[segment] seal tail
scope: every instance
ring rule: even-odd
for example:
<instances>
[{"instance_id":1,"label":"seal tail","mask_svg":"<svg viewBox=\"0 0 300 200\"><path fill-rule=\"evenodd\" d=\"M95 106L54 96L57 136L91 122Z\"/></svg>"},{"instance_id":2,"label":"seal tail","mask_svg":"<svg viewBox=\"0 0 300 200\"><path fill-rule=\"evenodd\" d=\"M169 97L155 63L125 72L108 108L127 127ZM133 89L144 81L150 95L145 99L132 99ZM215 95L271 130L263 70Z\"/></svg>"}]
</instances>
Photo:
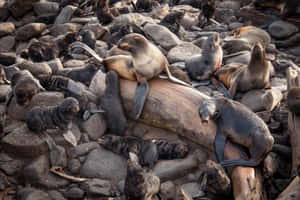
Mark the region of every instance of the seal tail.
<instances>
[{"instance_id":1,"label":"seal tail","mask_svg":"<svg viewBox=\"0 0 300 200\"><path fill-rule=\"evenodd\" d=\"M141 83L139 82L136 89L134 97L134 110L133 108L134 120L140 119L139 118L142 112L148 93L149 88L148 83L146 80L145 82Z\"/></svg>"},{"instance_id":2,"label":"seal tail","mask_svg":"<svg viewBox=\"0 0 300 200\"><path fill-rule=\"evenodd\" d=\"M185 82L178 79L171 74L167 65L165 67L165 72L166 72L169 79L170 80L175 83L176 83L186 86L191 87L193 86Z\"/></svg>"},{"instance_id":3,"label":"seal tail","mask_svg":"<svg viewBox=\"0 0 300 200\"><path fill-rule=\"evenodd\" d=\"M71 44L71 49L77 48L81 48L88 52L88 53L96 59L101 63L103 62L103 59L96 54L96 52L87 45L81 42L77 41Z\"/></svg>"}]
</instances>

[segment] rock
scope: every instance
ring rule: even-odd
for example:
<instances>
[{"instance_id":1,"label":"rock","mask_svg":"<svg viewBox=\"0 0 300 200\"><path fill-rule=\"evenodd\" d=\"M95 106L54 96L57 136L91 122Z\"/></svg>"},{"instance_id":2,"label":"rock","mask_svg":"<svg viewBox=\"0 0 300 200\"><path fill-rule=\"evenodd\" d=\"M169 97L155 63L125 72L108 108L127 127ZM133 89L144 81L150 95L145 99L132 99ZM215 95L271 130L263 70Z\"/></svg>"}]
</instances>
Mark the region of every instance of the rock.
<instances>
[{"instance_id":1,"label":"rock","mask_svg":"<svg viewBox=\"0 0 300 200\"><path fill-rule=\"evenodd\" d=\"M203 192L200 188L200 185L196 182L190 182L192 183L188 183L181 186L181 193L186 197L183 199L194 199L205 196L204 190Z\"/></svg>"},{"instance_id":2,"label":"rock","mask_svg":"<svg viewBox=\"0 0 300 200\"><path fill-rule=\"evenodd\" d=\"M63 147L59 145L55 145L51 147L50 148L50 158L51 166L60 166L64 168L67 166L67 155L64 147Z\"/></svg>"},{"instance_id":3,"label":"rock","mask_svg":"<svg viewBox=\"0 0 300 200\"><path fill-rule=\"evenodd\" d=\"M215 15L215 20L219 22L226 23L224 24L229 24L236 21L235 15L236 15L234 10L225 8L216 8Z\"/></svg>"},{"instance_id":4,"label":"rock","mask_svg":"<svg viewBox=\"0 0 300 200\"><path fill-rule=\"evenodd\" d=\"M243 54L229 58L224 58L225 62L225 64L236 63L248 64L250 62L251 56L251 52L249 51L247 52L244 53L246 54Z\"/></svg>"},{"instance_id":5,"label":"rock","mask_svg":"<svg viewBox=\"0 0 300 200\"><path fill-rule=\"evenodd\" d=\"M9 4L9 9L13 16L13 17L17 18L22 16L28 12L28 11L32 9L32 4L40 0L15 0L14 2L13 0L11 4Z\"/></svg>"},{"instance_id":6,"label":"rock","mask_svg":"<svg viewBox=\"0 0 300 200\"><path fill-rule=\"evenodd\" d=\"M64 196L69 199L83 199L84 195L84 191L82 189L75 187L73 187L69 189L64 192Z\"/></svg>"},{"instance_id":7,"label":"rock","mask_svg":"<svg viewBox=\"0 0 300 200\"><path fill-rule=\"evenodd\" d=\"M0 190L2 190L2 192L5 188L9 187L10 184L7 176L2 172L0 172Z\"/></svg>"},{"instance_id":8,"label":"rock","mask_svg":"<svg viewBox=\"0 0 300 200\"><path fill-rule=\"evenodd\" d=\"M94 178L107 179L112 181L116 183L123 179L125 179L126 175L126 169L127 171L126 163L125 159L118 155L106 150L101 147L99 148L94 150L90 152L81 168L80 173L81 177Z\"/></svg>"},{"instance_id":9,"label":"rock","mask_svg":"<svg viewBox=\"0 0 300 200\"><path fill-rule=\"evenodd\" d=\"M248 92L242 97L241 102L242 103L248 107L254 112L262 111L263 110L272 111L278 104L281 100L283 97L283 96L280 90L273 88L269 90L252 90Z\"/></svg>"},{"instance_id":10,"label":"rock","mask_svg":"<svg viewBox=\"0 0 300 200\"><path fill-rule=\"evenodd\" d=\"M0 52L9 52L14 47L15 43L15 37L11 36L8 36L0 38Z\"/></svg>"},{"instance_id":11,"label":"rock","mask_svg":"<svg viewBox=\"0 0 300 200\"><path fill-rule=\"evenodd\" d=\"M251 51L252 48L249 42L245 39L233 39L227 40L225 39L222 47L225 55L227 54L231 54L243 51Z\"/></svg>"},{"instance_id":12,"label":"rock","mask_svg":"<svg viewBox=\"0 0 300 200\"><path fill-rule=\"evenodd\" d=\"M287 80L284 78L275 77L271 79L270 83L272 88L275 88L281 91L282 92L287 91Z\"/></svg>"},{"instance_id":13,"label":"rock","mask_svg":"<svg viewBox=\"0 0 300 200\"><path fill-rule=\"evenodd\" d=\"M24 167L24 161L17 159L9 158L10 160L3 162L0 163L0 169L8 175L11 176L19 175L22 171ZM2 158L1 159L2 161Z\"/></svg>"},{"instance_id":14,"label":"rock","mask_svg":"<svg viewBox=\"0 0 300 200\"><path fill-rule=\"evenodd\" d=\"M288 22L279 20L281 21L276 21L271 24L268 28L268 31L271 35L272 36L277 39L282 39L286 38L299 31L299 28L296 26Z\"/></svg>"},{"instance_id":15,"label":"rock","mask_svg":"<svg viewBox=\"0 0 300 200\"><path fill-rule=\"evenodd\" d=\"M198 47L195 45L191 43L189 43L185 42L187 43L182 43L178 45L171 49L168 53L167 58L170 64L171 63L180 62L184 62L185 60L193 55L197 54L201 54L202 52L202 50Z\"/></svg>"},{"instance_id":16,"label":"rock","mask_svg":"<svg viewBox=\"0 0 300 200\"><path fill-rule=\"evenodd\" d=\"M0 85L0 100L1 102L5 102L6 98L6 97L9 93L11 90L11 86L9 85Z\"/></svg>"},{"instance_id":17,"label":"rock","mask_svg":"<svg viewBox=\"0 0 300 200\"><path fill-rule=\"evenodd\" d=\"M115 18L112 25L115 26L122 25L130 23L135 24L139 26L140 26L146 22L151 23L155 23L153 19L144 15L137 13L129 13L127 14L123 14Z\"/></svg>"},{"instance_id":18,"label":"rock","mask_svg":"<svg viewBox=\"0 0 300 200\"><path fill-rule=\"evenodd\" d=\"M19 40L25 41L32 38L37 36L41 34L46 28L47 27L46 24L40 23L32 23L28 24L19 28L16 32L16 39Z\"/></svg>"},{"instance_id":19,"label":"rock","mask_svg":"<svg viewBox=\"0 0 300 200\"><path fill-rule=\"evenodd\" d=\"M52 74L56 74L56 73L64 68L62 64L60 59L58 58L55 59L47 62L47 63L51 69L52 73Z\"/></svg>"},{"instance_id":20,"label":"rock","mask_svg":"<svg viewBox=\"0 0 300 200\"><path fill-rule=\"evenodd\" d=\"M59 3L46 1L39 1L41 2L34 3L33 6L34 11L38 16L42 15L51 14L55 14L59 12Z\"/></svg>"},{"instance_id":21,"label":"rock","mask_svg":"<svg viewBox=\"0 0 300 200\"><path fill-rule=\"evenodd\" d=\"M71 59L63 63L64 68L68 68L72 69L73 68L82 67L86 66L86 63L84 61L80 60Z\"/></svg>"},{"instance_id":22,"label":"rock","mask_svg":"<svg viewBox=\"0 0 300 200\"><path fill-rule=\"evenodd\" d=\"M77 146L72 149L70 153L71 158L75 158L86 155L87 154L91 151L100 147L100 145L98 143L94 142L89 142L91 143L85 143Z\"/></svg>"},{"instance_id":23,"label":"rock","mask_svg":"<svg viewBox=\"0 0 300 200\"><path fill-rule=\"evenodd\" d=\"M0 37L13 34L15 31L15 25L13 23L9 22L3 22L5 23L0 23Z\"/></svg>"},{"instance_id":24,"label":"rock","mask_svg":"<svg viewBox=\"0 0 300 200\"><path fill-rule=\"evenodd\" d=\"M89 17L74 17L71 19L71 23L78 23L84 25L90 23L96 23L97 21L97 17L91 16ZM99 25L101 26L100 23Z\"/></svg>"},{"instance_id":25,"label":"rock","mask_svg":"<svg viewBox=\"0 0 300 200\"><path fill-rule=\"evenodd\" d=\"M174 47L180 44L181 42L181 40L173 33L167 28L164 26L156 24L146 24L146 25L144 28L144 32L150 37L151 37L154 42L162 47L167 50L169 50Z\"/></svg>"},{"instance_id":26,"label":"rock","mask_svg":"<svg viewBox=\"0 0 300 200\"><path fill-rule=\"evenodd\" d=\"M50 196L52 200L66 200L61 193L55 190L51 190L53 191L48 191L48 195Z\"/></svg>"},{"instance_id":27,"label":"rock","mask_svg":"<svg viewBox=\"0 0 300 200\"><path fill-rule=\"evenodd\" d=\"M60 35L62 35L68 32L78 32L82 25L73 23L66 23L64 24L55 24L49 29L51 33L51 35L55 36L56 37Z\"/></svg>"},{"instance_id":28,"label":"rock","mask_svg":"<svg viewBox=\"0 0 300 200\"><path fill-rule=\"evenodd\" d=\"M232 22L234 23L230 23L228 27L230 31L231 30L232 30L240 28L244 26L244 24L239 22Z\"/></svg>"},{"instance_id":29,"label":"rock","mask_svg":"<svg viewBox=\"0 0 300 200\"><path fill-rule=\"evenodd\" d=\"M10 15L9 11L7 7L4 7L0 6L0 21L6 21L6 20Z\"/></svg>"},{"instance_id":30,"label":"rock","mask_svg":"<svg viewBox=\"0 0 300 200\"><path fill-rule=\"evenodd\" d=\"M12 65L16 62L16 54L14 53L6 53L0 52L0 64L7 66Z\"/></svg>"},{"instance_id":31,"label":"rock","mask_svg":"<svg viewBox=\"0 0 300 200\"><path fill-rule=\"evenodd\" d=\"M96 140L102 136L105 132L107 129L107 125L105 120L103 116L99 114L95 114L88 119L88 120L83 123L83 128L85 132L89 135L90 139L95 140Z\"/></svg>"},{"instance_id":32,"label":"rock","mask_svg":"<svg viewBox=\"0 0 300 200\"><path fill-rule=\"evenodd\" d=\"M272 113L269 111L263 111L259 112L256 112L256 113L265 123L269 123L271 121Z\"/></svg>"},{"instance_id":33,"label":"rock","mask_svg":"<svg viewBox=\"0 0 300 200\"><path fill-rule=\"evenodd\" d=\"M27 187L22 189L17 192L17 198L15 199L22 200L51 200L51 199L48 194L40 190L39 190L32 188L27 188Z\"/></svg>"},{"instance_id":34,"label":"rock","mask_svg":"<svg viewBox=\"0 0 300 200\"><path fill-rule=\"evenodd\" d=\"M23 175L25 179L26 183L35 184L39 183L42 180L47 176L50 169L50 165L48 157L45 155L43 155L32 161L29 165L24 168Z\"/></svg>"},{"instance_id":35,"label":"rock","mask_svg":"<svg viewBox=\"0 0 300 200\"><path fill-rule=\"evenodd\" d=\"M74 12L74 11L78 8L70 5L69 5L65 7L61 10L61 11L59 15L58 15L56 19L55 24L63 24L69 22Z\"/></svg>"},{"instance_id":36,"label":"rock","mask_svg":"<svg viewBox=\"0 0 300 200\"><path fill-rule=\"evenodd\" d=\"M221 8L231 9L235 10L239 10L241 5L241 2L239 1L233 1L228 0L224 1L220 1L216 2L216 7Z\"/></svg>"},{"instance_id":37,"label":"rock","mask_svg":"<svg viewBox=\"0 0 300 200\"><path fill-rule=\"evenodd\" d=\"M106 41L106 40L109 35L109 31L107 27L105 27L98 23L88 23L84 25L81 30L83 31L86 30L90 30L94 33L97 40L96 42L98 42L98 38L99 39Z\"/></svg>"},{"instance_id":38,"label":"rock","mask_svg":"<svg viewBox=\"0 0 300 200\"><path fill-rule=\"evenodd\" d=\"M41 180L40 180L38 184L42 187L48 189L56 189L63 188L70 184L71 183L67 180L51 173L49 172L45 178Z\"/></svg>"},{"instance_id":39,"label":"rock","mask_svg":"<svg viewBox=\"0 0 300 200\"><path fill-rule=\"evenodd\" d=\"M26 113L32 108L35 106L52 106L56 105L61 102L64 98L64 97L63 93L57 92L41 92L33 96L29 106L25 108L16 104L14 96L8 107L8 111L7 112L9 116L13 119L25 121L26 117Z\"/></svg>"},{"instance_id":40,"label":"rock","mask_svg":"<svg viewBox=\"0 0 300 200\"><path fill-rule=\"evenodd\" d=\"M81 164L79 160L77 159L71 159L70 161L69 159L68 166L68 170L73 174L78 174L80 171Z\"/></svg>"},{"instance_id":41,"label":"rock","mask_svg":"<svg viewBox=\"0 0 300 200\"><path fill-rule=\"evenodd\" d=\"M89 179L87 182L81 183L80 188L81 188L89 195L87 196L96 197L101 197L105 196L106 197L110 197L117 196L119 192L117 191L116 187L109 182L109 181L98 179Z\"/></svg>"},{"instance_id":42,"label":"rock","mask_svg":"<svg viewBox=\"0 0 300 200\"><path fill-rule=\"evenodd\" d=\"M48 152L48 147L46 143L37 135L29 131L25 123L23 125L16 129L11 133L5 136L2 140L2 144L4 151L5 152L15 157L24 158L22 157L30 158L34 158L47 152Z\"/></svg>"},{"instance_id":43,"label":"rock","mask_svg":"<svg viewBox=\"0 0 300 200\"><path fill-rule=\"evenodd\" d=\"M294 47L293 48L289 48L288 52L289 52L294 55L299 57L300 55L300 45Z\"/></svg>"},{"instance_id":44,"label":"rock","mask_svg":"<svg viewBox=\"0 0 300 200\"><path fill-rule=\"evenodd\" d=\"M16 64L17 67L22 70L26 70L25 69L31 72L32 74L33 75L37 77L38 75L42 75L42 74L46 75L50 75L52 74L52 70L51 69L47 63L48 62L44 62L38 63L29 61L27 60L21 59L20 58L19 63Z\"/></svg>"},{"instance_id":45,"label":"rock","mask_svg":"<svg viewBox=\"0 0 300 200\"><path fill-rule=\"evenodd\" d=\"M162 198L165 199L173 199L176 195L176 188L175 184L171 181L167 181L167 182L162 183L160 187L160 196L164 197Z\"/></svg>"}]
</instances>

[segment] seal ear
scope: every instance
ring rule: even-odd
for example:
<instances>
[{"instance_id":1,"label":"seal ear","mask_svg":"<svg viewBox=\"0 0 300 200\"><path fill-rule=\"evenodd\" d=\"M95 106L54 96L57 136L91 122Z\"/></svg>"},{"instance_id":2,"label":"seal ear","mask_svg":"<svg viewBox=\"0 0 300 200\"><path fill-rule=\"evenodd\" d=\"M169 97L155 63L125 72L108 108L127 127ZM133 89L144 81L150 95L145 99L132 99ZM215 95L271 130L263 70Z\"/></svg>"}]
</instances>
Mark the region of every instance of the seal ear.
<instances>
[{"instance_id":1,"label":"seal ear","mask_svg":"<svg viewBox=\"0 0 300 200\"><path fill-rule=\"evenodd\" d=\"M220 112L217 110L216 110L212 117L213 120L215 120L219 118L220 116Z\"/></svg>"}]
</instances>

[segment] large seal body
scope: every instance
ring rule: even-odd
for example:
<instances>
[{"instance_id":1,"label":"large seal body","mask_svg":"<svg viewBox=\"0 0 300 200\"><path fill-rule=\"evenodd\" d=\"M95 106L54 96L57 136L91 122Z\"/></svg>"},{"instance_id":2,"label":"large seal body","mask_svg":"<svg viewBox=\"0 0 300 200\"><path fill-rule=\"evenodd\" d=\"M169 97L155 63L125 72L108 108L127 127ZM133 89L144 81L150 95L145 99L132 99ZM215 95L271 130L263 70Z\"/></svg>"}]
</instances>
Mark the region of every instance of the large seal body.
<instances>
[{"instance_id":1,"label":"large seal body","mask_svg":"<svg viewBox=\"0 0 300 200\"><path fill-rule=\"evenodd\" d=\"M241 166L257 166L265 157L272 148L274 140L267 126L262 119L241 103L224 98L219 98L212 100L208 100L201 105L199 109L199 114L202 122L206 122L210 119L214 120L217 126L217 131L214 143L217 159L223 167L240 165ZM224 160L224 150L227 138L228 139L248 149L251 156L249 160L240 159L228 160Z\"/></svg>"},{"instance_id":2,"label":"large seal body","mask_svg":"<svg viewBox=\"0 0 300 200\"><path fill-rule=\"evenodd\" d=\"M186 63L187 71L191 79L198 80L203 81L201 80L206 80L210 79L211 75L221 66L223 57L223 53L222 49L220 45L220 39L219 34L214 34L207 39L204 44L202 52L203 52L202 55L198 55L194 56L189 59L186 60Z\"/></svg>"}]
</instances>

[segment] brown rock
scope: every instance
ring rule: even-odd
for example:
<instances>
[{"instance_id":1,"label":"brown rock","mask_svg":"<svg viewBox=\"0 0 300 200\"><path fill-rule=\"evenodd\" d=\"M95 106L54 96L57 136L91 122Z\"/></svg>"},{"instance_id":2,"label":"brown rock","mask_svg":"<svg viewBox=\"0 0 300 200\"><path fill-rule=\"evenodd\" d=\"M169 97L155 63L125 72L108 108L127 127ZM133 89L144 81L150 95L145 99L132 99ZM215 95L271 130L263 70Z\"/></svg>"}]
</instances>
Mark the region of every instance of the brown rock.
<instances>
[{"instance_id":1,"label":"brown rock","mask_svg":"<svg viewBox=\"0 0 300 200\"><path fill-rule=\"evenodd\" d=\"M33 37L35 37L41 34L46 28L47 27L46 24L40 23L31 23L19 28L16 33L16 39L24 41L29 39Z\"/></svg>"},{"instance_id":2,"label":"brown rock","mask_svg":"<svg viewBox=\"0 0 300 200\"><path fill-rule=\"evenodd\" d=\"M9 35L15 32L15 26L14 24L10 22L5 22L7 23L0 23L0 37L7 35Z\"/></svg>"},{"instance_id":3,"label":"brown rock","mask_svg":"<svg viewBox=\"0 0 300 200\"><path fill-rule=\"evenodd\" d=\"M15 44L15 37L11 36L7 36L0 38L0 52L7 52L11 51Z\"/></svg>"}]
</instances>

